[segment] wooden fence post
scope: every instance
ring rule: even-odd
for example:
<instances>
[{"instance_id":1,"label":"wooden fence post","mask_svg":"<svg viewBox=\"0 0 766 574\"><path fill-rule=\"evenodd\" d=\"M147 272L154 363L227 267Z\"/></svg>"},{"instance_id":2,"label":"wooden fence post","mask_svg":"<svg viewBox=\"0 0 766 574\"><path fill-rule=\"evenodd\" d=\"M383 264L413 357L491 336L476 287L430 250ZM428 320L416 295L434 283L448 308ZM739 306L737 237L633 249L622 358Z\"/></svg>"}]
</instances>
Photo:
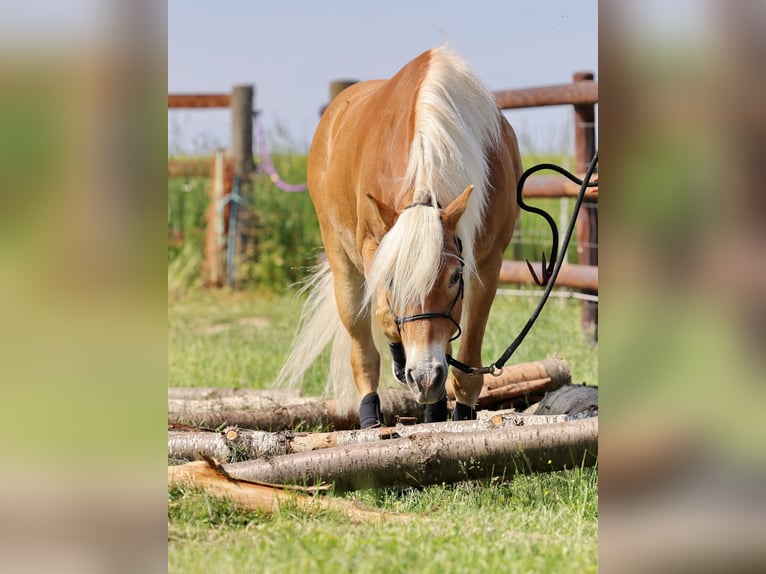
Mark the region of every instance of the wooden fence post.
<instances>
[{"instance_id":1,"label":"wooden fence post","mask_svg":"<svg viewBox=\"0 0 766 574\"><path fill-rule=\"evenodd\" d=\"M575 151L576 173L581 174L585 172L596 150L595 109L594 104L575 104L574 108L575 130ZM577 219L578 256L580 265L598 265L598 202L591 199L585 199ZM588 333L592 331L594 340L598 341L598 302L584 301L581 304L581 321L583 329ZM577 72L572 76L575 83L594 79L594 74L589 72ZM583 290L584 293L594 294L598 292Z\"/></svg>"},{"instance_id":2,"label":"wooden fence post","mask_svg":"<svg viewBox=\"0 0 766 574\"><path fill-rule=\"evenodd\" d=\"M336 80L331 82L329 88L329 101L321 107L319 113L321 117L325 110L337 95L345 89L353 85L359 81L346 79L344 80Z\"/></svg>"},{"instance_id":3,"label":"wooden fence post","mask_svg":"<svg viewBox=\"0 0 766 574\"><path fill-rule=\"evenodd\" d=\"M254 170L252 140L253 142L253 113L254 85L235 85L232 89L230 107L232 115L232 143L231 148L235 176L239 182L238 195L242 198L236 208L236 232L233 236L235 240L233 257L228 258L233 268L227 270L229 288L240 288L242 281L241 264L251 257L254 211L251 176Z\"/></svg>"},{"instance_id":4,"label":"wooden fence post","mask_svg":"<svg viewBox=\"0 0 766 574\"><path fill-rule=\"evenodd\" d=\"M213 166L208 187L210 201L206 213L206 225L204 249L204 258L201 271L204 287L222 287L225 283L225 246L226 240L225 231L228 221L226 217L228 210L224 204L224 196L231 191L231 181L227 181L226 173L227 163L223 150L219 150L214 154Z\"/></svg>"}]
</instances>

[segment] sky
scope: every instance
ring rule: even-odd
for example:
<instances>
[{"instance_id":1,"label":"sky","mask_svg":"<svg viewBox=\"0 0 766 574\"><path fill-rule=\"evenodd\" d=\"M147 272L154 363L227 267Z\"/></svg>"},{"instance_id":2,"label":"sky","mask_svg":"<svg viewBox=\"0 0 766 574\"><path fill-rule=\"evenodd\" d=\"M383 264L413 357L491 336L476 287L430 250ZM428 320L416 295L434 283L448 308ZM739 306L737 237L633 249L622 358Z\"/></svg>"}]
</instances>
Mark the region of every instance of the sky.
<instances>
[{"instance_id":1,"label":"sky","mask_svg":"<svg viewBox=\"0 0 766 574\"><path fill-rule=\"evenodd\" d=\"M541 0L533 2L514 0L420 0L352 1L262 0L254 1L168 0L168 93L228 92L235 83L255 84L255 104L271 145L307 150L319 119L319 109L328 99L330 81L338 79L366 80L390 77L410 60L429 48L445 44L465 58L492 91L568 83L575 71L592 71L598 79L597 0ZM229 147L229 113L225 110L168 110L168 152L207 152L219 147ZM532 152L572 151L572 107L563 106L505 112L518 133L522 148Z\"/></svg>"}]
</instances>

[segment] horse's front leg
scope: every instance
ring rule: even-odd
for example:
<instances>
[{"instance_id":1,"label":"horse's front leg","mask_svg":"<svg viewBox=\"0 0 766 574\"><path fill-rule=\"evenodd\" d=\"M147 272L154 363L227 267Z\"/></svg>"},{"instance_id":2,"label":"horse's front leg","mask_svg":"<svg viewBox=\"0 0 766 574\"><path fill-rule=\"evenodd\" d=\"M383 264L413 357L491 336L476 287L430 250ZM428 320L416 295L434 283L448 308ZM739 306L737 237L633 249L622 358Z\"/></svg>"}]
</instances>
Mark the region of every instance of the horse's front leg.
<instances>
[{"instance_id":1,"label":"horse's front leg","mask_svg":"<svg viewBox=\"0 0 766 574\"><path fill-rule=\"evenodd\" d=\"M380 373L380 357L375 345L371 327L371 312L364 304L363 296L364 290L364 277L349 266L341 272L335 271L334 284L336 301L340 317L351 338L351 363L355 386L361 398L359 416L361 429L384 424L380 404L380 399L377 392Z\"/></svg>"},{"instance_id":2,"label":"horse's front leg","mask_svg":"<svg viewBox=\"0 0 766 574\"><path fill-rule=\"evenodd\" d=\"M491 306L497 289L499 266L498 262L488 262L479 266L480 282L476 277L470 278L470 287L466 292L462 313L464 326L458 354L458 360L472 367L483 366L481 350L486 326ZM453 420L476 419L475 407L483 386L484 376L480 374L474 375L457 370L453 366L451 380L456 399L456 404L452 415Z\"/></svg>"}]
</instances>

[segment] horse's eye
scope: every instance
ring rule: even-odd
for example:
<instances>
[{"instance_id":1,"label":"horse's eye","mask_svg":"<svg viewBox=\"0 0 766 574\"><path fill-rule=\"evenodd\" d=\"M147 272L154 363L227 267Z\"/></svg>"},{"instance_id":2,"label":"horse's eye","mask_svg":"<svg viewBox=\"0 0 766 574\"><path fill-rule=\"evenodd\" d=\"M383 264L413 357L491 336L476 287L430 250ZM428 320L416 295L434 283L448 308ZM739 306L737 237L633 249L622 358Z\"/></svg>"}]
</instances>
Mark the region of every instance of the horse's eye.
<instances>
[{"instance_id":1,"label":"horse's eye","mask_svg":"<svg viewBox=\"0 0 766 574\"><path fill-rule=\"evenodd\" d=\"M449 286L452 287L456 285L459 281L461 276L461 272L460 269L455 269L452 273L450 277L450 279Z\"/></svg>"}]
</instances>

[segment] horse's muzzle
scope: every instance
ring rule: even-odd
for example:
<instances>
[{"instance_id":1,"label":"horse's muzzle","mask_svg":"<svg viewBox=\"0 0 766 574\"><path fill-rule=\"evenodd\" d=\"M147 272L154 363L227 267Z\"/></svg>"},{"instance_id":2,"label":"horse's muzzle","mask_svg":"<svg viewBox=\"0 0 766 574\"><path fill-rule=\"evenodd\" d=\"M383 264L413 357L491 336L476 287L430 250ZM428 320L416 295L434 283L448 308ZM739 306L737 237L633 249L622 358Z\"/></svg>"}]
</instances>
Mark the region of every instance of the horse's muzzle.
<instances>
[{"instance_id":1,"label":"horse's muzzle","mask_svg":"<svg viewBox=\"0 0 766 574\"><path fill-rule=\"evenodd\" d=\"M433 362L433 364L408 367L405 374L407 384L412 391L417 397L419 404L433 404L444 398L447 367L446 363Z\"/></svg>"}]
</instances>

